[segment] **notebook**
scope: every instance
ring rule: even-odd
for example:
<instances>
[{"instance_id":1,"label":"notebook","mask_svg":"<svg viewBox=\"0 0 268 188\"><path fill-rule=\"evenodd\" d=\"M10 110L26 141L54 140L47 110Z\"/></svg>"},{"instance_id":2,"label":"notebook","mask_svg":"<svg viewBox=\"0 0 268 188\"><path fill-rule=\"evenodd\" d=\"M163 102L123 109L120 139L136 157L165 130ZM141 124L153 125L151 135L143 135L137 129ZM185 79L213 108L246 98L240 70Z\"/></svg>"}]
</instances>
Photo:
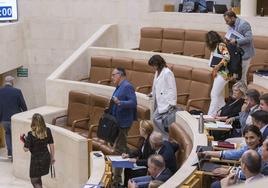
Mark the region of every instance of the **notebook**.
<instances>
[{"instance_id":1,"label":"notebook","mask_svg":"<svg viewBox=\"0 0 268 188\"><path fill-rule=\"evenodd\" d=\"M227 10L227 6L224 4L214 4L214 7L215 13L220 14L224 14Z\"/></svg>"}]
</instances>

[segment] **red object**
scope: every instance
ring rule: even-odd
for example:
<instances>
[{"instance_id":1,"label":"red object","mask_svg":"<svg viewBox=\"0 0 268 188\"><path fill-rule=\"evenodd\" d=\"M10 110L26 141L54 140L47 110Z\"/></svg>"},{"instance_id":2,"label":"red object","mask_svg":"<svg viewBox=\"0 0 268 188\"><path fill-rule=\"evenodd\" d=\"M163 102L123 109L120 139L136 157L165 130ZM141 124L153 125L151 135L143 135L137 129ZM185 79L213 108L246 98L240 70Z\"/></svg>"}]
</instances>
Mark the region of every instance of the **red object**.
<instances>
[{"instance_id":1,"label":"red object","mask_svg":"<svg viewBox=\"0 0 268 188\"><path fill-rule=\"evenodd\" d=\"M21 134L23 135L20 135L20 139L24 144L25 142L25 134Z\"/></svg>"},{"instance_id":2,"label":"red object","mask_svg":"<svg viewBox=\"0 0 268 188\"><path fill-rule=\"evenodd\" d=\"M231 149L235 149L235 145L229 142L225 142L219 141L217 146L219 147Z\"/></svg>"}]
</instances>

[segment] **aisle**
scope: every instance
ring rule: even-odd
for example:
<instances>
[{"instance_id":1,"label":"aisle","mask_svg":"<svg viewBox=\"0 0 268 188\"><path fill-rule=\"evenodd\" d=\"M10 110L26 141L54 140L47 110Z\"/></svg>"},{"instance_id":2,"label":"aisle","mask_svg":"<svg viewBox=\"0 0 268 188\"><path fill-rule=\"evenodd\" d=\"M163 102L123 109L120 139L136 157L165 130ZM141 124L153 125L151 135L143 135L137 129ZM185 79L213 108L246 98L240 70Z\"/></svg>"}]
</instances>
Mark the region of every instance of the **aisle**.
<instances>
[{"instance_id":1,"label":"aisle","mask_svg":"<svg viewBox=\"0 0 268 188\"><path fill-rule=\"evenodd\" d=\"M12 175L12 164L10 160L6 158L6 150L4 149L0 149L0 188L32 188L30 181L25 181L17 178Z\"/></svg>"}]
</instances>

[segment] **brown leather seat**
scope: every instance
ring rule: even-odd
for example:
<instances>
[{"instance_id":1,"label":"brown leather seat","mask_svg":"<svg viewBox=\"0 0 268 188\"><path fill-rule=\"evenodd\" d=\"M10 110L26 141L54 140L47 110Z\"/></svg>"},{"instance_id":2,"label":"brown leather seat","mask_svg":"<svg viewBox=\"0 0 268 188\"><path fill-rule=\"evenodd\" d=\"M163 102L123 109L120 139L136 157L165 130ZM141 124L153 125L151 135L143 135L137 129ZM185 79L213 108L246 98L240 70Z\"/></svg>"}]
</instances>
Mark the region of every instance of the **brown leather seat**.
<instances>
[{"instance_id":1,"label":"brown leather seat","mask_svg":"<svg viewBox=\"0 0 268 188\"><path fill-rule=\"evenodd\" d=\"M66 115L57 117L53 119L52 124L60 126L69 130L76 131L80 133L84 131L88 131L89 130L88 123L90 118L89 117L89 107L91 99L91 95L87 93L78 92L74 91L70 91L69 94L69 99L67 113ZM67 121L62 124L56 124L57 120L64 117L67 117Z\"/></svg>"},{"instance_id":2,"label":"brown leather seat","mask_svg":"<svg viewBox=\"0 0 268 188\"><path fill-rule=\"evenodd\" d=\"M142 28L140 33L141 35L140 39L139 50L148 51L161 51L162 40L163 34L163 29L158 27L146 27Z\"/></svg>"},{"instance_id":3,"label":"brown leather seat","mask_svg":"<svg viewBox=\"0 0 268 188\"><path fill-rule=\"evenodd\" d=\"M182 94L189 93L190 91L190 86L192 78L192 69L194 69L190 66L173 65L173 71L175 78L177 89L177 95L179 96ZM187 96L181 96L183 97L178 97L177 103L182 105L186 105L187 103Z\"/></svg>"},{"instance_id":4,"label":"brown leather seat","mask_svg":"<svg viewBox=\"0 0 268 188\"><path fill-rule=\"evenodd\" d=\"M133 66L133 70L131 74L131 80L130 80L134 87L137 92L139 92L147 94L151 92L151 90L153 82L154 75L154 71L152 67L148 65L148 61L146 60L134 60Z\"/></svg>"},{"instance_id":5,"label":"brown leather seat","mask_svg":"<svg viewBox=\"0 0 268 188\"><path fill-rule=\"evenodd\" d=\"M163 38L162 43L161 52L168 53L179 54L183 54L184 39L185 35L185 31L184 29L170 28L164 28L163 31Z\"/></svg>"},{"instance_id":6,"label":"brown leather seat","mask_svg":"<svg viewBox=\"0 0 268 188\"><path fill-rule=\"evenodd\" d=\"M179 150L176 153L177 162L178 168L184 163L189 156L192 150L193 146L192 140L191 139L187 132L186 132L175 123L174 123L169 126L169 136L171 140L175 140L180 146Z\"/></svg>"},{"instance_id":7,"label":"brown leather seat","mask_svg":"<svg viewBox=\"0 0 268 188\"><path fill-rule=\"evenodd\" d=\"M186 30L185 33L185 39L184 44L183 55L191 56L195 57L199 57L204 58L205 56L205 34L207 33L206 31L198 30Z\"/></svg>"},{"instance_id":8,"label":"brown leather seat","mask_svg":"<svg viewBox=\"0 0 268 188\"><path fill-rule=\"evenodd\" d=\"M111 59L113 59L109 56L92 56L91 59L91 65L89 73L89 76L90 77L81 79L82 80L88 80L88 82L93 83L105 84L109 84L110 83L111 75Z\"/></svg>"},{"instance_id":9,"label":"brown leather seat","mask_svg":"<svg viewBox=\"0 0 268 188\"><path fill-rule=\"evenodd\" d=\"M250 65L247 76L248 83L250 83L253 79L253 72L254 72L259 69L264 69L268 70L268 37L262 36L254 36L253 39L255 50L256 53L251 62Z\"/></svg>"},{"instance_id":10,"label":"brown leather seat","mask_svg":"<svg viewBox=\"0 0 268 188\"><path fill-rule=\"evenodd\" d=\"M196 109L201 110L205 113L207 113L210 102L210 93L212 86L213 82L211 72L210 70L199 68L193 68L192 73L192 78L188 94L181 94L180 98L181 97L187 96L187 103L186 107L180 104L178 105L184 108L188 111ZM178 96L180 95L179 93Z\"/></svg>"}]
</instances>

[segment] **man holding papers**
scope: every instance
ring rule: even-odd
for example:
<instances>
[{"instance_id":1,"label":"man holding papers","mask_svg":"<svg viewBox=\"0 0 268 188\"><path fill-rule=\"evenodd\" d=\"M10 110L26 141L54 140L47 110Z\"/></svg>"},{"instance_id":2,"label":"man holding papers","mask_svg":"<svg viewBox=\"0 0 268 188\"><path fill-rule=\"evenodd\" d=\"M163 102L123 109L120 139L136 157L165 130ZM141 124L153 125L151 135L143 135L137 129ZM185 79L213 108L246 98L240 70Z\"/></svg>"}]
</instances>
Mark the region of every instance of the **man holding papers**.
<instances>
[{"instance_id":1,"label":"man holding papers","mask_svg":"<svg viewBox=\"0 0 268 188\"><path fill-rule=\"evenodd\" d=\"M235 13L230 10L224 13L224 19L226 23L226 24L230 26L225 37L227 41L231 43L231 44L235 44L242 48L244 50L244 54L242 57L242 76L241 80L242 80L246 83L247 83L246 76L251 59L255 54L255 49L254 51L252 32L250 24L246 21L237 17Z\"/></svg>"}]
</instances>

